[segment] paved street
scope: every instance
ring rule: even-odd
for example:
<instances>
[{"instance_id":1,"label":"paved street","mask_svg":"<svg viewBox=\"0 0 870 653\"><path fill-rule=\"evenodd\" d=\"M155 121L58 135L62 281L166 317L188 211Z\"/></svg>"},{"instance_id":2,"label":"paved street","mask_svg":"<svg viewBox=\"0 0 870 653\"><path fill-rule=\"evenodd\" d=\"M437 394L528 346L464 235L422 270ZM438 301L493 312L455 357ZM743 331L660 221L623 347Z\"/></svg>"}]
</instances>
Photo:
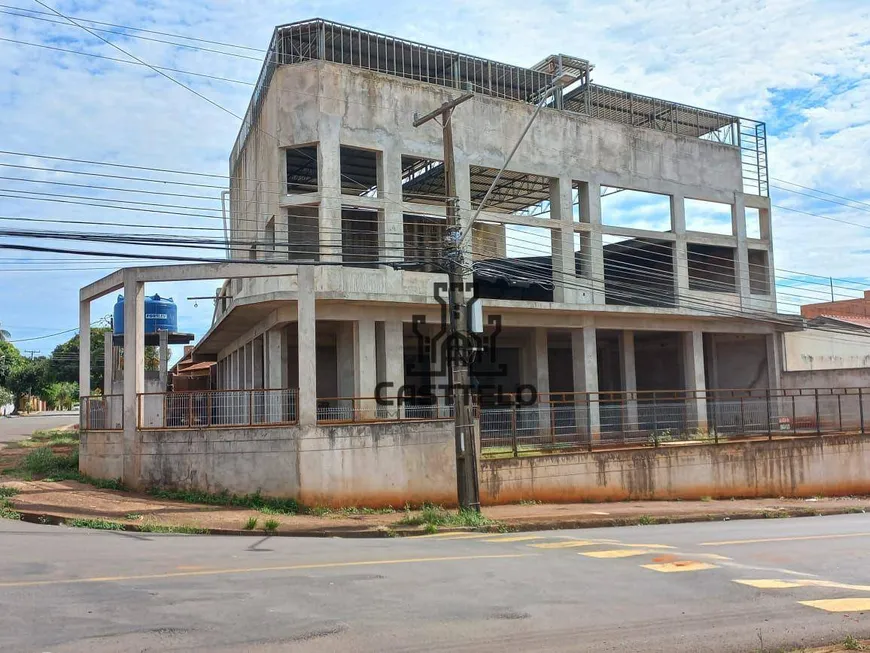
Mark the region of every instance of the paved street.
<instances>
[{"instance_id":1,"label":"paved street","mask_svg":"<svg viewBox=\"0 0 870 653\"><path fill-rule=\"evenodd\" d=\"M0 650L111 653L130 651L454 651L698 651L745 652L840 641L847 635L870 636L870 515L859 514L827 517L651 526L535 533L446 535L411 539L328 539L163 535L102 532L0 521Z\"/></svg>"},{"instance_id":2,"label":"paved street","mask_svg":"<svg viewBox=\"0 0 870 653\"><path fill-rule=\"evenodd\" d=\"M23 439L31 435L34 431L57 428L78 423L78 415L77 411L66 411L64 412L46 412L31 416L0 417L0 443L11 442Z\"/></svg>"}]
</instances>

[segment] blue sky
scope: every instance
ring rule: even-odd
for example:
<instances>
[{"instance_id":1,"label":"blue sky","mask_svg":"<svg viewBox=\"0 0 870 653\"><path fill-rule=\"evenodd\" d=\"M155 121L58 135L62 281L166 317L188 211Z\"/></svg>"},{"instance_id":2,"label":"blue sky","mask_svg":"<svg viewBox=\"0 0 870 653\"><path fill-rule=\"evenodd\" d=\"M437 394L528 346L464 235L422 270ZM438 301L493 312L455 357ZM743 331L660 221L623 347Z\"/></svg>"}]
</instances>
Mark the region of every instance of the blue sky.
<instances>
[{"instance_id":1,"label":"blue sky","mask_svg":"<svg viewBox=\"0 0 870 653\"><path fill-rule=\"evenodd\" d=\"M137 2L56 1L51 5L75 17L199 37L263 50L276 24L318 16L519 65L530 65L556 51L592 60L595 81L606 85L766 121L769 132L770 170L774 205L774 230L776 267L801 273L781 297L783 310L794 309L794 303L824 300L826 282L806 274L846 278L837 296L856 295L867 276L870 233L870 42L870 5L862 0L803 2L789 0L576 2L565 0L532 3L508 0L442 1L435 15L430 4L379 2L328 1L315 3L266 0L255 2L156 0ZM0 40L0 150L76 158L224 175L239 121L143 67ZM222 179L184 177L0 154L0 216L149 225L140 231L220 236L219 188ZM61 255L43 256L0 249L0 323L19 341L76 327L78 288L124 264L107 259ZM110 33L100 33L152 64L253 83L259 70L261 52L200 44L244 56L228 56L169 45L170 37L148 34L151 41ZM48 21L0 13L0 38L120 58L124 55L77 28L59 24L48 15L19 11ZM213 294L216 282L160 285L146 290L176 298L181 328L201 335L211 322L211 303L187 301L186 297ZM178 74L178 78L240 116L246 110L251 86ZM639 225L657 224L659 206L628 194L613 199L615 210ZM50 172L48 168L197 182L202 186L182 186ZM782 190L806 192L788 181L868 203L844 207ZM148 206L109 202L105 199L174 204L197 218L129 210ZM177 193L173 195L139 194L36 182L91 184ZM68 335L20 342L20 348L48 352ZM0 229L59 229L63 225L0 220ZM113 296L94 305L93 319L110 313ZM11 5L41 13L45 9L29 0L10 0ZM35 193L78 195L62 204ZM67 203L97 199L113 209ZM213 231L181 231L181 226L209 226ZM713 226L715 215L701 211L699 219ZM93 245L66 242L66 246L89 250ZM111 227L82 226L93 231L111 231ZM0 236L0 243L25 241ZM793 211L827 215L827 220Z\"/></svg>"}]
</instances>

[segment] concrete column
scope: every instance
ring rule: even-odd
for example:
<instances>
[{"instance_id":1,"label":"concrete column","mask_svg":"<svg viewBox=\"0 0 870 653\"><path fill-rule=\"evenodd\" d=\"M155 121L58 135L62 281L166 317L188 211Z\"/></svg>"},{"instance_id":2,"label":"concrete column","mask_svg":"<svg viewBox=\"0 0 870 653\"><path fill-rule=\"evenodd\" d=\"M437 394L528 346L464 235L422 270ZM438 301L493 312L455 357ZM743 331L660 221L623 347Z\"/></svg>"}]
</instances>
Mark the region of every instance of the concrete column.
<instances>
[{"instance_id":1,"label":"concrete column","mask_svg":"<svg viewBox=\"0 0 870 653\"><path fill-rule=\"evenodd\" d=\"M765 335L766 346L767 364L768 387L773 390L778 390L781 388L782 368L781 350L782 334L777 332Z\"/></svg>"},{"instance_id":2,"label":"concrete column","mask_svg":"<svg viewBox=\"0 0 870 653\"><path fill-rule=\"evenodd\" d=\"M546 328L535 328L532 335L531 351L534 364L533 368L535 373L534 383L538 394L538 427L542 434L549 433L550 429L552 405L550 403L550 396L548 346L548 333Z\"/></svg>"},{"instance_id":3,"label":"concrete column","mask_svg":"<svg viewBox=\"0 0 870 653\"><path fill-rule=\"evenodd\" d=\"M266 367L265 363L266 351L265 334L264 334L251 341L252 365L252 372L251 389L261 389L265 386L266 380Z\"/></svg>"},{"instance_id":4,"label":"concrete column","mask_svg":"<svg viewBox=\"0 0 870 653\"><path fill-rule=\"evenodd\" d=\"M299 424L305 426L315 425L317 416L316 353L316 308L313 266L299 265L297 278L298 288L297 315L298 341L298 373L299 383L297 411Z\"/></svg>"},{"instance_id":5,"label":"concrete column","mask_svg":"<svg viewBox=\"0 0 870 653\"><path fill-rule=\"evenodd\" d=\"M158 353L159 360L158 365L159 383L162 390L165 391L168 389L168 381L169 359L170 355L168 339L169 332L161 329L158 333L159 340Z\"/></svg>"},{"instance_id":6,"label":"concrete column","mask_svg":"<svg viewBox=\"0 0 870 653\"><path fill-rule=\"evenodd\" d=\"M685 210L685 198L681 195L672 195L670 199L671 215L671 228L677 238L673 246L674 290L676 306L680 307L689 289L689 282L686 227Z\"/></svg>"},{"instance_id":7,"label":"concrete column","mask_svg":"<svg viewBox=\"0 0 870 653\"><path fill-rule=\"evenodd\" d=\"M473 212L471 204L470 164L461 152L457 152L455 161L456 191L459 202L459 220L463 234L470 223ZM473 234L469 231L463 243L463 253L466 261L472 261ZM469 283L474 279L470 270L465 273L464 280Z\"/></svg>"},{"instance_id":8,"label":"concrete column","mask_svg":"<svg viewBox=\"0 0 870 653\"><path fill-rule=\"evenodd\" d=\"M361 320L355 322L354 372L355 397L367 397L366 401L358 402L362 418L374 418L376 411L376 404L373 399L377 382L375 320Z\"/></svg>"},{"instance_id":9,"label":"concrete column","mask_svg":"<svg viewBox=\"0 0 870 653\"><path fill-rule=\"evenodd\" d=\"M377 383L392 383L392 386L381 393L385 397L397 397L404 383L405 374L404 365L404 338L403 323L399 321L376 322ZM395 409L401 418L404 414L404 408L396 403Z\"/></svg>"},{"instance_id":10,"label":"concrete column","mask_svg":"<svg viewBox=\"0 0 870 653\"><path fill-rule=\"evenodd\" d=\"M690 412L689 419L693 418L698 429L707 429L707 404L705 395L706 387L703 344L703 334L699 329L682 334L683 344L683 360L686 391L697 391L696 397L688 398L686 402Z\"/></svg>"},{"instance_id":11,"label":"concrete column","mask_svg":"<svg viewBox=\"0 0 870 653\"><path fill-rule=\"evenodd\" d=\"M737 241L734 264L735 272L736 290L739 294L741 307L748 307L750 303L750 283L747 236L744 199L742 193L735 193L734 202L731 206L732 218L732 229Z\"/></svg>"},{"instance_id":12,"label":"concrete column","mask_svg":"<svg viewBox=\"0 0 870 653\"><path fill-rule=\"evenodd\" d=\"M600 440L600 407L598 401L598 370L596 332L592 325L571 331L572 345L574 391L580 393L589 393L592 400L588 406L588 416L586 401L578 395L577 402L577 427L579 432L585 432L588 426L590 439L594 442Z\"/></svg>"},{"instance_id":13,"label":"concrete column","mask_svg":"<svg viewBox=\"0 0 870 653\"><path fill-rule=\"evenodd\" d=\"M338 397L349 398L357 396L357 385L354 370L356 357L355 352L355 323L351 321L345 321L338 324L336 338L337 379Z\"/></svg>"},{"instance_id":14,"label":"concrete column","mask_svg":"<svg viewBox=\"0 0 870 653\"><path fill-rule=\"evenodd\" d=\"M124 278L124 376L123 380L124 446L123 483L129 487L138 487L140 478L140 446L138 430L139 411L138 406L138 395L144 391L145 383L144 356L144 283L137 281L129 271Z\"/></svg>"},{"instance_id":15,"label":"concrete column","mask_svg":"<svg viewBox=\"0 0 870 653\"><path fill-rule=\"evenodd\" d=\"M288 400L286 396L288 364L287 357L286 329L283 325L269 330L264 335L264 360L265 372L264 377L265 387L272 391L265 392L265 404L267 408L266 422L282 422L288 420Z\"/></svg>"},{"instance_id":16,"label":"concrete column","mask_svg":"<svg viewBox=\"0 0 870 653\"><path fill-rule=\"evenodd\" d=\"M634 332L626 330L620 333L620 360L623 389L626 393L624 407L624 421L623 430L630 431L638 429L638 416L637 387L635 357L635 349Z\"/></svg>"},{"instance_id":17,"label":"concrete column","mask_svg":"<svg viewBox=\"0 0 870 653\"><path fill-rule=\"evenodd\" d=\"M554 302L577 303L578 297L582 296L576 276L574 247L573 208L573 183L571 177L561 177L550 181L550 218L559 222L559 227L551 230L552 274L554 285Z\"/></svg>"},{"instance_id":18,"label":"concrete column","mask_svg":"<svg viewBox=\"0 0 870 653\"><path fill-rule=\"evenodd\" d=\"M79 397L85 397L91 395L91 363L90 300L80 300L79 329L80 342L79 345Z\"/></svg>"},{"instance_id":19,"label":"concrete column","mask_svg":"<svg viewBox=\"0 0 870 653\"><path fill-rule=\"evenodd\" d=\"M342 262L342 219L341 206L342 202L340 162L340 147L338 127L321 119L320 140L318 146L318 180L321 199L319 210L320 262Z\"/></svg>"},{"instance_id":20,"label":"concrete column","mask_svg":"<svg viewBox=\"0 0 870 653\"><path fill-rule=\"evenodd\" d=\"M594 181L582 182L579 187L580 221L591 225L591 230L583 236L583 277L592 289L592 303L599 304L605 304L604 279L604 260L600 197L600 184Z\"/></svg>"},{"instance_id":21,"label":"concrete column","mask_svg":"<svg viewBox=\"0 0 870 653\"><path fill-rule=\"evenodd\" d=\"M379 197L384 199L384 207L380 213L378 242L381 260L403 261L404 257L404 223L401 205L402 199L401 149L386 144L379 156L378 175L378 187Z\"/></svg>"},{"instance_id":22,"label":"concrete column","mask_svg":"<svg viewBox=\"0 0 870 653\"><path fill-rule=\"evenodd\" d=\"M113 331L110 330L104 333L104 360L103 364L104 368L103 381L103 396L113 394L113 383L115 367L115 349L113 341Z\"/></svg>"}]
</instances>

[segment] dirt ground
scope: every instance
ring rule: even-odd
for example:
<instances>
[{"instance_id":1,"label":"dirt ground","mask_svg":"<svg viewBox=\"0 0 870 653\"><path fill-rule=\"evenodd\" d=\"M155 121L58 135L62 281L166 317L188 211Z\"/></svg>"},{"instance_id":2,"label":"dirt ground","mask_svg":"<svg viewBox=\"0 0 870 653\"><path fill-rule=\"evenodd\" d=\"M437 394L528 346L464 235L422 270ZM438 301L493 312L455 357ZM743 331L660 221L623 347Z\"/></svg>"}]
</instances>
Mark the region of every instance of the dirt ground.
<instances>
[{"instance_id":1,"label":"dirt ground","mask_svg":"<svg viewBox=\"0 0 870 653\"><path fill-rule=\"evenodd\" d=\"M400 529L397 522L406 515L404 511L370 514L350 514L340 510L321 515L266 515L256 510L170 501L143 494L99 489L74 481L29 481L9 480L2 483L19 491L11 500L16 510L31 516L48 515L60 518L102 519L132 525L146 523L170 526L186 526L218 531L240 532L250 517L257 517L261 526L268 518L279 520L278 533L305 535L375 534L399 528L405 535L420 532L419 528ZM826 498L822 499L759 499L698 502L684 501L654 501L544 505L512 505L485 507L483 511L486 516L513 530L585 527L659 522L782 517L794 515L870 511L870 498Z\"/></svg>"}]
</instances>

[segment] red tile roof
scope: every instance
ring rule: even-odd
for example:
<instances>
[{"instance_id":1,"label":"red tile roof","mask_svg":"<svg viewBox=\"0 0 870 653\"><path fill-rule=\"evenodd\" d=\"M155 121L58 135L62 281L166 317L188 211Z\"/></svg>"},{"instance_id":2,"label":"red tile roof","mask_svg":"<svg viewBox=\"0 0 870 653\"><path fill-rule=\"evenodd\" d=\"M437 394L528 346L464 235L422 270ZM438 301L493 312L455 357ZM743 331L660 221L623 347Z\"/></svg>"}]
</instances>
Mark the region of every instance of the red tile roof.
<instances>
[{"instance_id":1,"label":"red tile roof","mask_svg":"<svg viewBox=\"0 0 870 653\"><path fill-rule=\"evenodd\" d=\"M823 314L818 317L837 321L842 323L865 328L870 328L870 317L847 315L833 315Z\"/></svg>"}]
</instances>

